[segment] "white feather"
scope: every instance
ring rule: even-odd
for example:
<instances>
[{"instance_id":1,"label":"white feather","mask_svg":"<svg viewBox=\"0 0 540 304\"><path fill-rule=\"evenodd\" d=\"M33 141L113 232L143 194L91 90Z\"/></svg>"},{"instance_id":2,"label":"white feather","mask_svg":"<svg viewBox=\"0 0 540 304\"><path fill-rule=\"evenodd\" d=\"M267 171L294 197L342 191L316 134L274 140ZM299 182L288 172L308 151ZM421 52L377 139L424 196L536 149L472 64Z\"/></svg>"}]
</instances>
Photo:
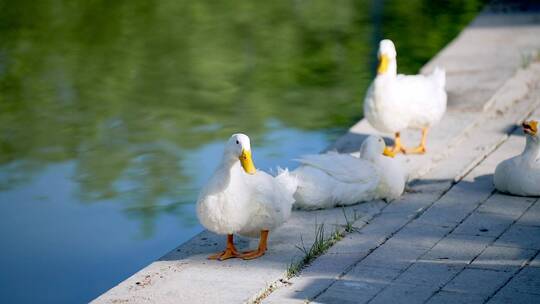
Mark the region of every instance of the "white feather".
<instances>
[{"instance_id":1,"label":"white feather","mask_svg":"<svg viewBox=\"0 0 540 304\"><path fill-rule=\"evenodd\" d=\"M297 161L304 165L310 166L321 170L338 180L347 183L366 183L373 179L373 172L374 168L369 163L350 156L346 154L342 154L332 151L325 154L305 155L298 159Z\"/></svg>"}]
</instances>

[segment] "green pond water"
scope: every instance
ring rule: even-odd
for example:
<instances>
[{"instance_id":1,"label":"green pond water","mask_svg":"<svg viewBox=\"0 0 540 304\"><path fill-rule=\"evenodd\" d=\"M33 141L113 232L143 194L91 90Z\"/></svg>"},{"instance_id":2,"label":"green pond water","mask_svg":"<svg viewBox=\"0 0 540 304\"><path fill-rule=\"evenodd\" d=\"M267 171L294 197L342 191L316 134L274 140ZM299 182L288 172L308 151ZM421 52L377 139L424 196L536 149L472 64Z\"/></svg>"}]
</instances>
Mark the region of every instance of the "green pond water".
<instances>
[{"instance_id":1,"label":"green pond water","mask_svg":"<svg viewBox=\"0 0 540 304\"><path fill-rule=\"evenodd\" d=\"M255 163L260 169L295 166L292 158L322 150L362 116L362 98L374 74L378 41L382 38L393 38L398 50L398 70L403 73L414 73L456 35L481 9L483 1L456 0L368 1L175 1L104 1L21 1L0 0L0 298L2 303L78 303L87 302L202 230L194 214L194 204L199 190L219 161L224 143L233 132L244 132L251 136Z\"/></svg>"}]
</instances>

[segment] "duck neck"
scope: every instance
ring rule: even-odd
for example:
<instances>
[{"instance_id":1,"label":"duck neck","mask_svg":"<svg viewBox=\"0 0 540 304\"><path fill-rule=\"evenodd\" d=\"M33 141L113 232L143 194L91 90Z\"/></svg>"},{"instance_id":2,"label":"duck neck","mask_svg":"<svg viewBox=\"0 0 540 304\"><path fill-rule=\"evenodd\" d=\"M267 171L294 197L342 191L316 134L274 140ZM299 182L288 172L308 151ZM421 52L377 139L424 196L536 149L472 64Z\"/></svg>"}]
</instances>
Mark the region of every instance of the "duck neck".
<instances>
[{"instance_id":1,"label":"duck neck","mask_svg":"<svg viewBox=\"0 0 540 304\"><path fill-rule=\"evenodd\" d=\"M377 159L377 155L365 147L363 147L365 146L361 147L360 156L360 158L371 162L375 162Z\"/></svg>"},{"instance_id":2,"label":"duck neck","mask_svg":"<svg viewBox=\"0 0 540 304\"><path fill-rule=\"evenodd\" d=\"M236 157L230 153L224 153L223 157L221 161L220 168L225 171L229 173L230 173L231 168L239 161L238 157Z\"/></svg>"},{"instance_id":3,"label":"duck neck","mask_svg":"<svg viewBox=\"0 0 540 304\"><path fill-rule=\"evenodd\" d=\"M529 136L526 136L526 143L525 148L522 154L523 157L526 163L533 163L537 161L540 157L540 143L536 140Z\"/></svg>"},{"instance_id":4,"label":"duck neck","mask_svg":"<svg viewBox=\"0 0 540 304\"><path fill-rule=\"evenodd\" d=\"M390 59L392 60L389 60L387 68L385 72L384 73L380 73L377 75L378 77L391 78L391 79L396 78L397 74L397 63L395 59Z\"/></svg>"},{"instance_id":5,"label":"duck neck","mask_svg":"<svg viewBox=\"0 0 540 304\"><path fill-rule=\"evenodd\" d=\"M387 74L395 78L397 75L397 63L395 59L389 61Z\"/></svg>"}]
</instances>

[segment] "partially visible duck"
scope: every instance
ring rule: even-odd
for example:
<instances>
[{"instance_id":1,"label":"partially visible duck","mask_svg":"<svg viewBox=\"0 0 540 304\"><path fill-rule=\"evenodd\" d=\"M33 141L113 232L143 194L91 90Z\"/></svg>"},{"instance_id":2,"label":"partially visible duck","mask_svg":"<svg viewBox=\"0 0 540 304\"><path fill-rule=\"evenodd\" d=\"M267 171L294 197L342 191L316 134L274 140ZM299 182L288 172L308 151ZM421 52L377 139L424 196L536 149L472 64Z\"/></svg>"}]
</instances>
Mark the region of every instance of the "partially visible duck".
<instances>
[{"instance_id":1,"label":"partially visible duck","mask_svg":"<svg viewBox=\"0 0 540 304\"><path fill-rule=\"evenodd\" d=\"M295 207L301 209L319 209L351 204L378 199L392 200L400 196L404 189L405 181L404 171L399 161L383 155L385 148L384 140L378 136L370 136L362 144L359 158L346 154L340 154L336 152L314 155L306 155L299 159L301 166L291 173L297 177L299 185L295 194Z\"/></svg>"},{"instance_id":2,"label":"partially visible duck","mask_svg":"<svg viewBox=\"0 0 540 304\"><path fill-rule=\"evenodd\" d=\"M525 133L526 139L526 143L523 152L519 155L503 161L497 165L494 175L494 182L495 186L499 191L521 196L540 196L540 134L538 129L539 125L538 120L531 120L523 123L522 127Z\"/></svg>"}]
</instances>

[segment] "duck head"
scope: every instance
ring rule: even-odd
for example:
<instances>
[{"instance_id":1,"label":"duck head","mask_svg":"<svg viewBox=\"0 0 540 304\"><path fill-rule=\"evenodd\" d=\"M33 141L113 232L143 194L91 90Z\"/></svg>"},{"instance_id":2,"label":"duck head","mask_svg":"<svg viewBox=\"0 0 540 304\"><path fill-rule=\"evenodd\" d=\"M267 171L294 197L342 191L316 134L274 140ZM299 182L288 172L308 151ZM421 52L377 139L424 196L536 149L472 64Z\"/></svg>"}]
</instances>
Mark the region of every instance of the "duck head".
<instances>
[{"instance_id":1,"label":"duck head","mask_svg":"<svg viewBox=\"0 0 540 304\"><path fill-rule=\"evenodd\" d=\"M536 120L529 120L531 121L526 121L522 123L522 126L523 130L528 136L529 137L537 142L540 141L540 134L538 131L538 121Z\"/></svg>"},{"instance_id":2,"label":"duck head","mask_svg":"<svg viewBox=\"0 0 540 304\"><path fill-rule=\"evenodd\" d=\"M384 141L382 137L374 135L371 135L363 141L360 150L360 157L367 159L371 158L375 156L383 155L393 157L393 154L388 154L388 150Z\"/></svg>"},{"instance_id":3,"label":"duck head","mask_svg":"<svg viewBox=\"0 0 540 304\"><path fill-rule=\"evenodd\" d=\"M394 75L397 73L397 68L396 59L397 53L393 42L389 39L385 39L380 42L379 47L378 54L377 54L379 62L377 70L377 75L387 75L385 74Z\"/></svg>"},{"instance_id":4,"label":"duck head","mask_svg":"<svg viewBox=\"0 0 540 304\"><path fill-rule=\"evenodd\" d=\"M254 174L256 171L251 155L250 140L248 136L244 134L239 133L237 134L233 134L226 144L225 151L225 158L234 161L239 160L244 171L249 174Z\"/></svg>"}]
</instances>

